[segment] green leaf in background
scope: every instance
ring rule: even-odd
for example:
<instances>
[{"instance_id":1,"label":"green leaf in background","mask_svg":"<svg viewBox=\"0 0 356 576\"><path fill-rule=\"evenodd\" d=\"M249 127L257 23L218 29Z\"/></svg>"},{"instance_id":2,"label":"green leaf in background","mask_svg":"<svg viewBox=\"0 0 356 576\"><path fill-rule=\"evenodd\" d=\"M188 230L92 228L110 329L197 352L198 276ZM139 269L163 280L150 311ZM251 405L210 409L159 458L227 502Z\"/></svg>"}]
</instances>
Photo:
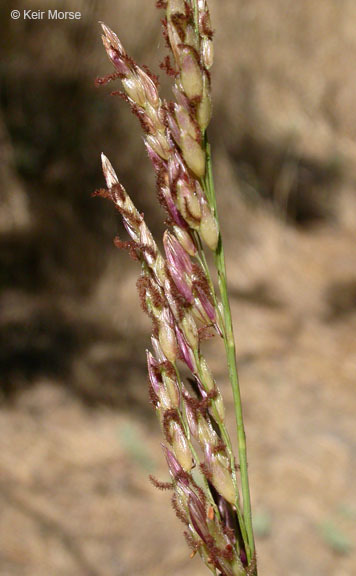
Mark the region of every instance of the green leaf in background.
<instances>
[{"instance_id":1,"label":"green leaf in background","mask_svg":"<svg viewBox=\"0 0 356 576\"><path fill-rule=\"evenodd\" d=\"M253 526L256 536L262 538L266 538L270 535L272 527L272 520L271 516L269 512L265 510L261 510L255 512L253 519Z\"/></svg>"},{"instance_id":2,"label":"green leaf in background","mask_svg":"<svg viewBox=\"0 0 356 576\"><path fill-rule=\"evenodd\" d=\"M331 521L325 521L320 527L321 536L326 544L335 552L341 555L346 555L350 553L353 547L351 542L349 538L336 524Z\"/></svg>"},{"instance_id":3,"label":"green leaf in background","mask_svg":"<svg viewBox=\"0 0 356 576\"><path fill-rule=\"evenodd\" d=\"M140 467L149 472L152 472L156 468L156 464L148 452L140 433L134 425L128 423L120 427L119 432L120 441L127 452L130 456Z\"/></svg>"},{"instance_id":4,"label":"green leaf in background","mask_svg":"<svg viewBox=\"0 0 356 576\"><path fill-rule=\"evenodd\" d=\"M355 521L356 519L356 508L353 507L348 504L344 503L339 506L338 511L339 515L343 518L347 520Z\"/></svg>"}]
</instances>

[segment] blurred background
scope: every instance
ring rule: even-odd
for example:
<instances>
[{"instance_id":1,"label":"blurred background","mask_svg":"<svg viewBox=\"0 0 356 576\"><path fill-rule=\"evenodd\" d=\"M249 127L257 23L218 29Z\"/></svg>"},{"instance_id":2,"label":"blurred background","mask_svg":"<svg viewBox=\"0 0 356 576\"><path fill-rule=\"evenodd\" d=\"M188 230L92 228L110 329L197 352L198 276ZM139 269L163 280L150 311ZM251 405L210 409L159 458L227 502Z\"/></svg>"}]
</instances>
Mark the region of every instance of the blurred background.
<instances>
[{"instance_id":1,"label":"blurred background","mask_svg":"<svg viewBox=\"0 0 356 576\"><path fill-rule=\"evenodd\" d=\"M144 348L149 345L149 324L139 311L135 285L138 267L113 247L112 239L121 226L111 204L90 197L92 190L103 185L99 159L102 150L110 157L123 182L155 233L161 233L163 216L155 201L154 182L136 121L122 101L109 95L110 88L95 89L94 77L112 72L101 45L98 21L103 20L118 32L129 53L156 72L165 52L153 0L2 0L0 24L1 61L0 68L0 496L0 576L203 576L207 571L197 558L191 560L167 495L155 491L148 482L148 473L167 479L156 418L148 403ZM246 421L260 576L353 576L356 572L356 423L356 3L352 0L210 0L215 30L214 117L210 131L214 149L214 165L226 250ZM81 21L11 21L10 10L80 10ZM212 341L206 348L219 383L226 395L229 426L233 427L233 407L220 349ZM161 74L163 93L169 97L169 87Z\"/></svg>"}]
</instances>

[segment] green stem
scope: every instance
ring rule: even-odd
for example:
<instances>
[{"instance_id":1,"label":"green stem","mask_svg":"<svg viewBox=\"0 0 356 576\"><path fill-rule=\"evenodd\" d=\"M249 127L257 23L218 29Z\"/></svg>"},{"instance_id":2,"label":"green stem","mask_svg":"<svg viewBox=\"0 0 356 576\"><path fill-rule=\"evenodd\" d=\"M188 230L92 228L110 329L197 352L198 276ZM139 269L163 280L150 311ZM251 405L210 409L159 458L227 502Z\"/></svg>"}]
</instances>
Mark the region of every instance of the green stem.
<instances>
[{"instance_id":1,"label":"green stem","mask_svg":"<svg viewBox=\"0 0 356 576\"><path fill-rule=\"evenodd\" d=\"M221 298L224 311L225 331L224 339L228 365L230 382L232 387L237 427L238 448L243 502L243 511L248 540L246 548L247 557L250 563L254 557L255 550L252 520L251 503L248 472L246 442L246 438L243 417L242 404L236 358L236 353L231 311L227 286L227 279L225 259L221 233L215 255L215 260L218 276L218 280ZM213 210L218 222L218 216L215 191L213 179L210 148L207 138L206 139L206 147L207 169L203 184L208 200Z\"/></svg>"},{"instance_id":2,"label":"green stem","mask_svg":"<svg viewBox=\"0 0 356 576\"><path fill-rule=\"evenodd\" d=\"M194 0L193 4L194 14L194 18L195 30L198 37L199 37L199 19L198 21L199 16L198 9L197 0Z\"/></svg>"}]
</instances>

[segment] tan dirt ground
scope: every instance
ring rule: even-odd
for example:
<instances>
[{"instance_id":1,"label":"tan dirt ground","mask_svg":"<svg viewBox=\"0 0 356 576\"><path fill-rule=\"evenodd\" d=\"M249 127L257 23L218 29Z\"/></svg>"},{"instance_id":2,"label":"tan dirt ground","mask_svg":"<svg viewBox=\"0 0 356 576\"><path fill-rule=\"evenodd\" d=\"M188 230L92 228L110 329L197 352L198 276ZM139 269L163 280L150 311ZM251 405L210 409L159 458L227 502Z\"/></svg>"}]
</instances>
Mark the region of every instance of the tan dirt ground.
<instances>
[{"instance_id":1,"label":"tan dirt ground","mask_svg":"<svg viewBox=\"0 0 356 576\"><path fill-rule=\"evenodd\" d=\"M355 421L356 399L355 379L356 351L355 342L356 312L348 307L345 289L355 289L355 278L347 263L355 250L355 235L324 230L313 233L296 234L282 228L278 239L279 249L264 281L264 298L240 286L237 266L231 277L233 312L239 344L240 368L247 427L251 481L257 526L257 544L261 574L297 576L353 576L355 568L355 504L356 440ZM133 364L128 382L117 381L114 367L127 352L117 343L102 345L95 343L85 358L79 358L75 369L77 380L84 379L83 386L100 377L99 366L107 365L102 377L111 379L118 401L117 409L87 406L61 382L38 381L31 390L22 393L13 407L2 407L0 414L0 483L2 512L0 526L0 573L5 576L89 576L133 575L144 576L205 574L204 568L197 559L191 560L167 496L152 489L147 478L149 471L162 478L168 477L159 446L161 439L158 423L146 408L146 390L142 347L132 340L129 347L138 360L138 367ZM218 380L229 398L219 347L207 345ZM120 308L120 323L128 322L137 305L137 298L131 297L130 308ZM227 405L229 425L233 425L231 398Z\"/></svg>"}]
</instances>

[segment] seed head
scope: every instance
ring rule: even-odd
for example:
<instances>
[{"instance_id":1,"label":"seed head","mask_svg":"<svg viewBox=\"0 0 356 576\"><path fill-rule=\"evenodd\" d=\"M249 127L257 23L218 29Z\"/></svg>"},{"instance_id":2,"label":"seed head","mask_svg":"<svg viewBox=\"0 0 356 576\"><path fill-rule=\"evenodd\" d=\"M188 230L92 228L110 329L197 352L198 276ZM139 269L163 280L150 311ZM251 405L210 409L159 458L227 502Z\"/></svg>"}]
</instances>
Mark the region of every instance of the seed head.
<instances>
[{"instance_id":1,"label":"seed head","mask_svg":"<svg viewBox=\"0 0 356 576\"><path fill-rule=\"evenodd\" d=\"M194 528L197 533L204 542L208 541L210 536L209 531L207 524L207 515L205 507L203 504L193 491L188 498L188 506L190 518Z\"/></svg>"},{"instance_id":2,"label":"seed head","mask_svg":"<svg viewBox=\"0 0 356 576\"><path fill-rule=\"evenodd\" d=\"M207 37L203 37L202 40L202 48L201 48L204 67L208 70L212 67L214 58L214 50L213 43L211 39Z\"/></svg>"},{"instance_id":3,"label":"seed head","mask_svg":"<svg viewBox=\"0 0 356 576\"><path fill-rule=\"evenodd\" d=\"M219 444L219 439L216 433L213 429L210 423L201 415L200 415L198 419L198 434L199 442L205 450L208 445L212 449Z\"/></svg>"},{"instance_id":4,"label":"seed head","mask_svg":"<svg viewBox=\"0 0 356 576\"><path fill-rule=\"evenodd\" d=\"M192 468L193 464L193 460L192 456L187 439L179 423L173 421L171 424L172 444L172 447L179 463L182 467L185 472L189 472Z\"/></svg>"},{"instance_id":5,"label":"seed head","mask_svg":"<svg viewBox=\"0 0 356 576\"><path fill-rule=\"evenodd\" d=\"M196 399L192 398L183 384L182 386L182 392L184 400L184 405L187 422L191 433L194 438L198 439L198 433L197 412L195 406Z\"/></svg>"},{"instance_id":6,"label":"seed head","mask_svg":"<svg viewBox=\"0 0 356 576\"><path fill-rule=\"evenodd\" d=\"M207 74L205 72L203 75L203 86L202 97L197 107L197 120L200 128L203 133L208 126L210 122L212 113L212 108L210 86L210 82Z\"/></svg>"},{"instance_id":7,"label":"seed head","mask_svg":"<svg viewBox=\"0 0 356 576\"><path fill-rule=\"evenodd\" d=\"M180 328L176 326L176 335L177 341L181 356L184 361L187 365L190 371L196 375L197 369L193 352L187 341Z\"/></svg>"},{"instance_id":8,"label":"seed head","mask_svg":"<svg viewBox=\"0 0 356 576\"><path fill-rule=\"evenodd\" d=\"M178 349L177 340L174 329L174 324L172 314L168 308L164 308L160 314L159 323L159 331L158 335L159 343L163 352L165 356L171 363L175 363L178 355Z\"/></svg>"},{"instance_id":9,"label":"seed head","mask_svg":"<svg viewBox=\"0 0 356 576\"><path fill-rule=\"evenodd\" d=\"M187 97L191 100L201 99L203 94L203 82L202 71L198 62L196 52L188 46L185 46L180 52L179 58L180 70L180 77L183 89Z\"/></svg>"},{"instance_id":10,"label":"seed head","mask_svg":"<svg viewBox=\"0 0 356 576\"><path fill-rule=\"evenodd\" d=\"M165 160L169 160L169 148L167 144L167 141L164 135L160 132L156 132L155 134L151 134L146 136L146 141L148 145L161 159Z\"/></svg>"},{"instance_id":11,"label":"seed head","mask_svg":"<svg viewBox=\"0 0 356 576\"><path fill-rule=\"evenodd\" d=\"M217 247L219 239L219 230L217 222L210 209L206 201L204 201L202 207L202 216L200 224L200 233L203 239L208 246L212 251L215 251Z\"/></svg>"},{"instance_id":12,"label":"seed head","mask_svg":"<svg viewBox=\"0 0 356 576\"><path fill-rule=\"evenodd\" d=\"M202 377L202 383L204 387L208 392L214 390L214 389L216 385L211 372L209 368L205 358L201 358L200 365L200 369Z\"/></svg>"},{"instance_id":13,"label":"seed head","mask_svg":"<svg viewBox=\"0 0 356 576\"><path fill-rule=\"evenodd\" d=\"M178 408L180 404L180 395L176 379L171 377L167 372L165 368L163 368L161 373L163 382L169 396L171 403L172 408Z\"/></svg>"},{"instance_id":14,"label":"seed head","mask_svg":"<svg viewBox=\"0 0 356 576\"><path fill-rule=\"evenodd\" d=\"M154 352L157 359L159 363L163 363L167 361L167 359L163 352L158 339L153 334L151 337L151 341Z\"/></svg>"},{"instance_id":15,"label":"seed head","mask_svg":"<svg viewBox=\"0 0 356 576\"><path fill-rule=\"evenodd\" d=\"M205 154L201 146L191 135L187 133L183 133L181 140L181 145L180 145L184 159L190 169L196 177L201 178L205 175L205 163L206 159Z\"/></svg>"},{"instance_id":16,"label":"seed head","mask_svg":"<svg viewBox=\"0 0 356 576\"><path fill-rule=\"evenodd\" d=\"M163 451L164 451L169 470L173 481L178 483L181 489L189 489L189 476L184 470L171 450L166 447L167 446L162 445Z\"/></svg>"},{"instance_id":17,"label":"seed head","mask_svg":"<svg viewBox=\"0 0 356 576\"><path fill-rule=\"evenodd\" d=\"M232 481L231 472L229 469L229 463L226 457L220 454L215 454L210 444L207 444L205 448L205 456L206 458L205 463L210 474L212 483L217 491L231 504L235 504L236 496L235 489Z\"/></svg>"},{"instance_id":18,"label":"seed head","mask_svg":"<svg viewBox=\"0 0 356 576\"><path fill-rule=\"evenodd\" d=\"M191 304L194 302L194 298L192 290L192 285L191 276L193 268L189 256L173 235L166 231L163 240L169 271L176 286L181 295Z\"/></svg>"},{"instance_id":19,"label":"seed head","mask_svg":"<svg viewBox=\"0 0 356 576\"><path fill-rule=\"evenodd\" d=\"M186 340L188 344L192 350L198 350L199 342L199 335L196 323L191 313L187 311L184 316L181 322L182 331Z\"/></svg>"},{"instance_id":20,"label":"seed head","mask_svg":"<svg viewBox=\"0 0 356 576\"><path fill-rule=\"evenodd\" d=\"M180 244L187 253L191 256L195 256L197 251L196 247L189 232L184 229L183 229L178 226L173 226L173 230L176 237Z\"/></svg>"},{"instance_id":21,"label":"seed head","mask_svg":"<svg viewBox=\"0 0 356 576\"><path fill-rule=\"evenodd\" d=\"M192 189L188 180L180 178L177 182L176 188L177 192L177 203L180 211L184 218L193 229L198 229L201 219L202 215L200 203L198 198L194 190Z\"/></svg>"},{"instance_id":22,"label":"seed head","mask_svg":"<svg viewBox=\"0 0 356 576\"><path fill-rule=\"evenodd\" d=\"M150 382L154 390L155 394L159 397L161 386L162 388L162 381L158 373L158 368L159 364L150 352L146 350L147 363Z\"/></svg>"},{"instance_id":23,"label":"seed head","mask_svg":"<svg viewBox=\"0 0 356 576\"><path fill-rule=\"evenodd\" d=\"M196 298L195 303L199 312L201 313L203 317L208 323L215 324L216 320L216 314L215 309L211 301L210 294L209 295L199 281L194 284L194 291Z\"/></svg>"}]
</instances>

